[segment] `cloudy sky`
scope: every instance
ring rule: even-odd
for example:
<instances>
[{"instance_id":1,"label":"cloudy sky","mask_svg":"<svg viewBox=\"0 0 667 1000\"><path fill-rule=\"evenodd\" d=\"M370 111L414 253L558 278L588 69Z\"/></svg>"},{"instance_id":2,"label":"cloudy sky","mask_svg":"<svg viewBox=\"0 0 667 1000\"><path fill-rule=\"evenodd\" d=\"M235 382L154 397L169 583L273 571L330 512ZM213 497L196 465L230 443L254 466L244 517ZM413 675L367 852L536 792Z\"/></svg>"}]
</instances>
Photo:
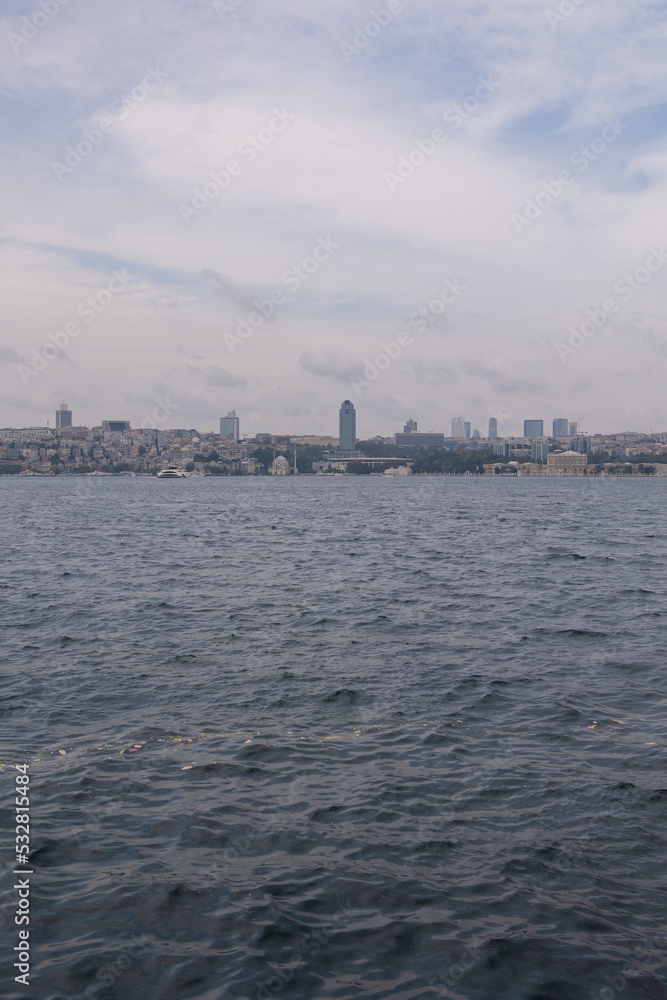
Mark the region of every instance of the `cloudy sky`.
<instances>
[{"instance_id":1,"label":"cloudy sky","mask_svg":"<svg viewBox=\"0 0 667 1000\"><path fill-rule=\"evenodd\" d=\"M520 433L524 418L580 417L582 431L666 430L667 146L665 142L667 4L650 0L379 0L375 5L357 0L67 0L4 0L0 20L3 125L0 269L4 305L0 347L0 426L43 425L62 399L70 402L76 423L95 424L110 418L213 431L220 416L236 408L243 432L337 433L337 408L347 396L356 403L359 436L394 433L411 416L421 428L449 431L451 416L463 415L484 433L490 415L498 416L501 434Z\"/></svg>"}]
</instances>

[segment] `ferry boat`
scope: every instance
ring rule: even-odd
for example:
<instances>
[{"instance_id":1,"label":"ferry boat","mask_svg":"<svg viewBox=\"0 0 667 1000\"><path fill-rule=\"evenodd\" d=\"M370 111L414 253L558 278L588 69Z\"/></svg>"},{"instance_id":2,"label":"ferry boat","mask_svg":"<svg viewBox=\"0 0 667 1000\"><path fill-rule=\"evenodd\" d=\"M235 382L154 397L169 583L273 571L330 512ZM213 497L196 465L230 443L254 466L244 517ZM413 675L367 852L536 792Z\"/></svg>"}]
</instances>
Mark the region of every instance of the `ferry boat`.
<instances>
[{"instance_id":1,"label":"ferry boat","mask_svg":"<svg viewBox=\"0 0 667 1000\"><path fill-rule=\"evenodd\" d=\"M188 478L189 474L185 471L181 469L178 469L176 465L170 465L169 467L161 470L157 473L157 478Z\"/></svg>"}]
</instances>

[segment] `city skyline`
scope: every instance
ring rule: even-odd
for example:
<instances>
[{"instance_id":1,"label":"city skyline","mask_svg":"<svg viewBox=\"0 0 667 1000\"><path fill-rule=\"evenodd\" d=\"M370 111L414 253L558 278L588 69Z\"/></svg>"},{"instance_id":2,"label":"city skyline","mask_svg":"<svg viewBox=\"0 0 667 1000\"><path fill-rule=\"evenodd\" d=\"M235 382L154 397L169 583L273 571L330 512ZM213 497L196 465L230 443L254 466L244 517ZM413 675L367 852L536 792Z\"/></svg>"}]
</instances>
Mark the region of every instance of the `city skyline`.
<instances>
[{"instance_id":1,"label":"city skyline","mask_svg":"<svg viewBox=\"0 0 667 1000\"><path fill-rule=\"evenodd\" d=\"M465 1L401 3L364 35L364 15L352 0L294 1L286 32L283 11L266 0L187 8L173 0L141 0L139 15L134 7L63 5L42 25L25 28L26 9L19 0L6 0L0 18L8 51L0 72L8 99L2 177L6 198L0 243L6 321L0 343L0 396L3 424L35 425L65 397L90 426L118 408L140 425L162 399L172 401L179 424L215 427L229 391L250 429L283 425L297 431L331 432L330 415L343 396L364 407L364 426L386 435L419 409L420 426L445 428L452 414L469 413L482 433L492 415L502 431L518 433L526 414L577 414L586 430L661 428L667 335L660 270L667 260L659 226L666 182L661 146L665 92L660 12L647 0L578 6L554 22L527 0L498 0L472 13ZM137 35L134 17L144 18L154 29Z\"/></svg>"},{"instance_id":2,"label":"city skyline","mask_svg":"<svg viewBox=\"0 0 667 1000\"><path fill-rule=\"evenodd\" d=\"M487 434L483 434L463 417L451 417L451 435L438 430L421 431L421 436L427 439L429 435L436 435L444 440L468 441L473 440L490 441L507 438L551 438L604 436L604 434L661 434L667 431L654 430L647 432L639 431L635 428L616 429L608 432L596 431L581 431L579 421L561 417L552 417L552 434L547 433L547 420L527 418L523 420L523 433L501 433L496 417L489 418ZM156 400L165 408L161 427L154 418L149 418L139 425L135 425L129 420L105 420L90 425L73 421L73 412L67 402L61 402L55 412L54 430L81 427L97 427L118 432L125 430L165 432L177 429L176 425L166 426L167 413L173 412L167 402ZM390 435L370 434L359 438L356 429L357 410L351 400L343 400L338 413L338 435L341 450L352 451L357 440L370 440L376 437L389 437L419 434L419 422L411 417L403 421L403 430L394 430ZM218 418L218 431L196 428L205 434L218 433L222 439L235 440L249 439L266 435L275 436L299 437L293 430L288 432L263 430L254 432L240 431L241 418L237 415L236 410L230 410L225 417ZM33 428L50 427L52 422L48 418L46 423L26 425ZM314 435L313 430L305 432L303 436ZM321 437L332 437L329 433Z\"/></svg>"}]
</instances>

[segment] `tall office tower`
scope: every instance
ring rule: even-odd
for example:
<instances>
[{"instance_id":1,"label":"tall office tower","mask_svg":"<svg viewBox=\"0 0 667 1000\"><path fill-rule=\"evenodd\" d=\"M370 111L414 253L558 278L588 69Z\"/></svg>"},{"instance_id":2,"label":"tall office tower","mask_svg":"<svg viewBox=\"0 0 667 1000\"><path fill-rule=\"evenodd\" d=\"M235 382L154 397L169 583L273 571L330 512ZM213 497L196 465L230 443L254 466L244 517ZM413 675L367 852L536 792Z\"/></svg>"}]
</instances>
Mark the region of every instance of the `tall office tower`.
<instances>
[{"instance_id":1,"label":"tall office tower","mask_svg":"<svg viewBox=\"0 0 667 1000\"><path fill-rule=\"evenodd\" d=\"M481 435L479 430L475 429L473 432L472 436L473 440L481 440Z\"/></svg>"},{"instance_id":2,"label":"tall office tower","mask_svg":"<svg viewBox=\"0 0 667 1000\"><path fill-rule=\"evenodd\" d=\"M577 435L578 429L578 421L569 421L569 436L574 437Z\"/></svg>"},{"instance_id":3,"label":"tall office tower","mask_svg":"<svg viewBox=\"0 0 667 1000\"><path fill-rule=\"evenodd\" d=\"M222 440L237 441L240 439L240 420L236 415L236 411L234 410L228 413L226 417L220 419L220 436Z\"/></svg>"},{"instance_id":4,"label":"tall office tower","mask_svg":"<svg viewBox=\"0 0 667 1000\"><path fill-rule=\"evenodd\" d=\"M339 413L339 450L343 452L351 452L356 450L356 412L353 403L346 399L341 406Z\"/></svg>"},{"instance_id":5,"label":"tall office tower","mask_svg":"<svg viewBox=\"0 0 667 1000\"><path fill-rule=\"evenodd\" d=\"M561 437L569 435L569 423L567 418L555 418L553 421L553 437Z\"/></svg>"},{"instance_id":6,"label":"tall office tower","mask_svg":"<svg viewBox=\"0 0 667 1000\"><path fill-rule=\"evenodd\" d=\"M488 432L488 436L489 440L496 440L498 437L498 425L497 418L492 417L489 419Z\"/></svg>"},{"instance_id":7,"label":"tall office tower","mask_svg":"<svg viewBox=\"0 0 667 1000\"><path fill-rule=\"evenodd\" d=\"M68 409L68 405L64 402L60 404L59 408L56 412L56 429L62 429L72 426L72 411Z\"/></svg>"},{"instance_id":8,"label":"tall office tower","mask_svg":"<svg viewBox=\"0 0 667 1000\"><path fill-rule=\"evenodd\" d=\"M464 435L465 439L470 439L471 433L471 422L464 422Z\"/></svg>"},{"instance_id":9,"label":"tall office tower","mask_svg":"<svg viewBox=\"0 0 667 1000\"><path fill-rule=\"evenodd\" d=\"M412 433L417 432L418 428L417 422L412 419L409 419L404 426L404 433Z\"/></svg>"},{"instance_id":10,"label":"tall office tower","mask_svg":"<svg viewBox=\"0 0 667 1000\"><path fill-rule=\"evenodd\" d=\"M523 436L527 438L543 437L543 420L524 420L524 432Z\"/></svg>"},{"instance_id":11,"label":"tall office tower","mask_svg":"<svg viewBox=\"0 0 667 1000\"><path fill-rule=\"evenodd\" d=\"M549 446L548 441L543 441L533 440L531 443L531 462L547 462L549 451Z\"/></svg>"},{"instance_id":12,"label":"tall office tower","mask_svg":"<svg viewBox=\"0 0 667 1000\"><path fill-rule=\"evenodd\" d=\"M465 422L463 417L452 418L451 425L452 432L451 434L452 438L456 438L463 439L465 436Z\"/></svg>"}]
</instances>

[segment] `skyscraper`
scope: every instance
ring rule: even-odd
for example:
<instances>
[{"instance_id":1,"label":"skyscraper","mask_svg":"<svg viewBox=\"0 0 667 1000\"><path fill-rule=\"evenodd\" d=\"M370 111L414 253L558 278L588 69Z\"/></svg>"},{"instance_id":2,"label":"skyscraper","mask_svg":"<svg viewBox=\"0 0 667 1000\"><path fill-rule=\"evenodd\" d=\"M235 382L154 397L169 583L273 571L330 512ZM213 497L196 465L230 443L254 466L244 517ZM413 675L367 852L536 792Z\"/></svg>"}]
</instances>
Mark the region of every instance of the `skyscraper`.
<instances>
[{"instance_id":1,"label":"skyscraper","mask_svg":"<svg viewBox=\"0 0 667 1000\"><path fill-rule=\"evenodd\" d=\"M542 437L544 432L543 425L543 420L524 420L524 432L523 436L526 438Z\"/></svg>"},{"instance_id":2,"label":"skyscraper","mask_svg":"<svg viewBox=\"0 0 667 1000\"><path fill-rule=\"evenodd\" d=\"M547 460L549 452L549 445L547 441L532 440L531 443L531 461L536 462L541 462L545 463Z\"/></svg>"},{"instance_id":3,"label":"skyscraper","mask_svg":"<svg viewBox=\"0 0 667 1000\"><path fill-rule=\"evenodd\" d=\"M489 418L488 433L488 438L491 440L496 440L498 437L498 425L497 418L493 417Z\"/></svg>"},{"instance_id":4,"label":"skyscraper","mask_svg":"<svg viewBox=\"0 0 667 1000\"><path fill-rule=\"evenodd\" d=\"M577 435L578 429L578 421L569 421L569 436L574 437Z\"/></svg>"},{"instance_id":5,"label":"skyscraper","mask_svg":"<svg viewBox=\"0 0 667 1000\"><path fill-rule=\"evenodd\" d=\"M228 413L226 417L220 419L220 436L222 440L237 441L240 439L240 420L236 415L236 411L234 410Z\"/></svg>"},{"instance_id":6,"label":"skyscraper","mask_svg":"<svg viewBox=\"0 0 667 1000\"><path fill-rule=\"evenodd\" d=\"M64 402L60 404L59 408L56 412L56 429L62 429L72 426L72 411L68 409L68 405Z\"/></svg>"},{"instance_id":7,"label":"skyscraper","mask_svg":"<svg viewBox=\"0 0 667 1000\"><path fill-rule=\"evenodd\" d=\"M464 435L465 439L470 439L471 433L471 422L464 422Z\"/></svg>"},{"instance_id":8,"label":"skyscraper","mask_svg":"<svg viewBox=\"0 0 667 1000\"><path fill-rule=\"evenodd\" d=\"M553 421L553 437L557 437L568 436L569 432L568 418L555 418Z\"/></svg>"},{"instance_id":9,"label":"skyscraper","mask_svg":"<svg viewBox=\"0 0 667 1000\"><path fill-rule=\"evenodd\" d=\"M463 439L465 436L465 422L463 417L452 418L451 424L452 432L451 434L452 438L456 438Z\"/></svg>"},{"instance_id":10,"label":"skyscraper","mask_svg":"<svg viewBox=\"0 0 667 1000\"><path fill-rule=\"evenodd\" d=\"M413 433L418 431L418 425L416 421L412 419L409 419L404 426L404 433Z\"/></svg>"},{"instance_id":11,"label":"skyscraper","mask_svg":"<svg viewBox=\"0 0 667 1000\"><path fill-rule=\"evenodd\" d=\"M345 400L341 406L339 413L339 450L342 452L352 452L356 450L356 413L354 405L351 401Z\"/></svg>"}]
</instances>

